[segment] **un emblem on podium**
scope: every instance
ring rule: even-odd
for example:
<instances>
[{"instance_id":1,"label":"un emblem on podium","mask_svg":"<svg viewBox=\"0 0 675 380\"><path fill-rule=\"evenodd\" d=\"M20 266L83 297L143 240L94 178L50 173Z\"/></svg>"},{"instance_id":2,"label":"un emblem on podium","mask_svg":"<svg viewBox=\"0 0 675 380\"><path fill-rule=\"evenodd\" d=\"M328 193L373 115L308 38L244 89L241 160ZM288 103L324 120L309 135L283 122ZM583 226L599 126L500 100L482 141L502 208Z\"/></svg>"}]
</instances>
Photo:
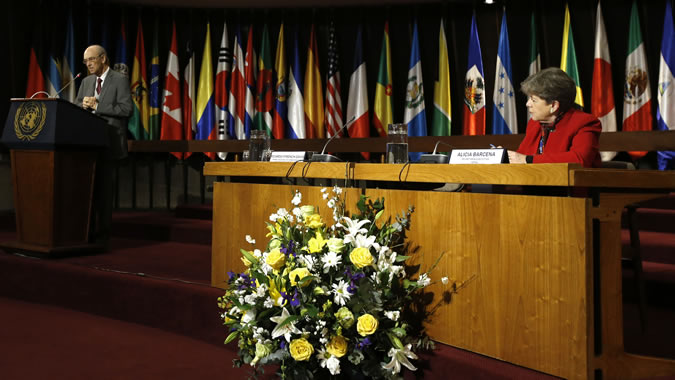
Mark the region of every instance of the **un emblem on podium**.
<instances>
[{"instance_id":1,"label":"un emblem on podium","mask_svg":"<svg viewBox=\"0 0 675 380\"><path fill-rule=\"evenodd\" d=\"M42 102L35 102L31 101L20 105L15 115L14 127L17 138L24 141L34 140L41 132L46 122L46 105Z\"/></svg>"}]
</instances>

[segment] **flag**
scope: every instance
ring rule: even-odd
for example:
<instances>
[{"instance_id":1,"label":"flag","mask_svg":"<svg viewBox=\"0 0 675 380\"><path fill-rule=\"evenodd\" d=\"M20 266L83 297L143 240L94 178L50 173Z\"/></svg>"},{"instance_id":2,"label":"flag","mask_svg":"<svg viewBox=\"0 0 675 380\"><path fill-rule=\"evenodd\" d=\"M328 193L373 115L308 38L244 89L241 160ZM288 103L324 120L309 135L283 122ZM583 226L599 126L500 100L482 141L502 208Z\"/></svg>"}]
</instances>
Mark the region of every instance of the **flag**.
<instances>
[{"instance_id":1,"label":"flag","mask_svg":"<svg viewBox=\"0 0 675 380\"><path fill-rule=\"evenodd\" d=\"M404 122L408 127L408 136L427 136L425 106L425 102L422 73L422 67L419 47L417 21L415 19L413 27L413 33L409 66L407 84L405 101ZM417 152L409 152L409 159L414 162L419 160L421 153Z\"/></svg>"},{"instance_id":2,"label":"flag","mask_svg":"<svg viewBox=\"0 0 675 380\"><path fill-rule=\"evenodd\" d=\"M46 84L48 93L50 97L57 97L57 92L61 89L62 85L61 78L61 54L57 50L57 45L56 40L59 33L51 33L52 38L51 39L50 53L48 65L48 74Z\"/></svg>"},{"instance_id":3,"label":"flag","mask_svg":"<svg viewBox=\"0 0 675 380\"><path fill-rule=\"evenodd\" d=\"M574 102L576 104L583 108L583 97L580 85L579 73L577 65L575 48L574 43L569 10L568 4L566 2L564 24L563 38L560 68L564 71L574 80L576 87L576 96Z\"/></svg>"},{"instance_id":4,"label":"flag","mask_svg":"<svg viewBox=\"0 0 675 380\"><path fill-rule=\"evenodd\" d=\"M623 131L643 131L652 130L651 94L647 62L644 45L641 34L639 17L635 0L632 5L629 30L628 53L625 66L624 102L623 115ZM635 159L645 156L647 152L642 151L627 152Z\"/></svg>"},{"instance_id":5,"label":"flag","mask_svg":"<svg viewBox=\"0 0 675 380\"><path fill-rule=\"evenodd\" d=\"M211 48L210 29L210 23L207 21L207 26L198 84L197 91L196 105L197 129L195 137L196 140L209 140L211 135L215 135L217 132L215 116L215 103L213 87L213 74ZM214 153L206 153L212 160L215 156Z\"/></svg>"},{"instance_id":6,"label":"flag","mask_svg":"<svg viewBox=\"0 0 675 380\"><path fill-rule=\"evenodd\" d=\"M493 95L494 108L493 111L492 134L517 134L518 132L515 99L515 93L512 78L512 72L506 12L505 9L503 11L495 73L495 85Z\"/></svg>"},{"instance_id":7,"label":"flag","mask_svg":"<svg viewBox=\"0 0 675 380\"><path fill-rule=\"evenodd\" d=\"M464 101L465 105L463 115L463 135L485 135L485 88L484 75L480 45L476 22L475 12L472 17L469 45L468 68L465 77L465 92Z\"/></svg>"},{"instance_id":8,"label":"flag","mask_svg":"<svg viewBox=\"0 0 675 380\"><path fill-rule=\"evenodd\" d=\"M598 2L596 18L596 27L594 57L594 65L592 86L591 109L591 113L601 121L603 132L616 132L617 128L615 107L613 93L611 66L608 43L600 2ZM602 161L610 161L616 156L616 152L600 152Z\"/></svg>"},{"instance_id":9,"label":"flag","mask_svg":"<svg viewBox=\"0 0 675 380\"><path fill-rule=\"evenodd\" d=\"M347 111L347 120L352 124L347 128L350 137L358 138L369 137L370 133L368 109L367 79L366 64L363 56L362 39L362 25L359 24L356 36L354 62L350 78L349 87ZM362 152L361 155L366 159L370 158L369 152Z\"/></svg>"},{"instance_id":10,"label":"flag","mask_svg":"<svg viewBox=\"0 0 675 380\"><path fill-rule=\"evenodd\" d=\"M325 117L326 137L330 138L338 132L340 136L344 135L341 129L343 126L343 116L341 96L341 85L339 68L338 63L339 59L334 22L331 20L329 27L328 62L328 70L326 84Z\"/></svg>"},{"instance_id":11,"label":"flag","mask_svg":"<svg viewBox=\"0 0 675 380\"><path fill-rule=\"evenodd\" d=\"M245 71L245 60L241 42L241 30L238 24L235 34L234 47L232 58L232 69L228 107L229 107L229 115L228 130L229 136L241 140L247 139L245 128L245 102L246 94L245 79L244 75Z\"/></svg>"},{"instance_id":12,"label":"flag","mask_svg":"<svg viewBox=\"0 0 675 380\"><path fill-rule=\"evenodd\" d=\"M116 50L115 60L112 69L119 72L128 78L129 76L129 71L127 55L126 23L126 18L124 13L122 13L122 16L120 28L120 32L117 43Z\"/></svg>"},{"instance_id":13,"label":"flag","mask_svg":"<svg viewBox=\"0 0 675 380\"><path fill-rule=\"evenodd\" d=\"M321 79L319 67L318 54L315 32L315 25L312 24L309 43L307 51L307 55L304 88L304 101L305 121L307 138L325 138L324 121L323 95L321 85Z\"/></svg>"},{"instance_id":14,"label":"flag","mask_svg":"<svg viewBox=\"0 0 675 380\"><path fill-rule=\"evenodd\" d=\"M69 9L67 24L66 38L63 56L61 66L62 84L68 86L61 92L61 98L65 99L72 103L76 98L77 88L76 83L73 83L73 78L77 75L74 71L76 67L74 44L74 32L72 16L72 9Z\"/></svg>"},{"instance_id":15,"label":"flag","mask_svg":"<svg viewBox=\"0 0 675 380\"><path fill-rule=\"evenodd\" d=\"M41 60L43 52L42 47L42 35L41 22L38 22L36 27L33 30L32 43L29 55L29 59L28 74L25 97L30 98L34 96L38 98L45 98L48 96L46 90L45 77L41 65Z\"/></svg>"},{"instance_id":16,"label":"flag","mask_svg":"<svg viewBox=\"0 0 675 380\"><path fill-rule=\"evenodd\" d=\"M251 23L249 30L245 60L245 78L246 84L245 107L245 128L246 138L249 138L251 129L255 129L253 122L256 114L255 105L256 81L257 70L256 69L257 57L253 45L253 26Z\"/></svg>"},{"instance_id":17,"label":"flag","mask_svg":"<svg viewBox=\"0 0 675 380\"><path fill-rule=\"evenodd\" d=\"M263 30L258 63L258 70L256 102L256 114L255 121L256 129L263 130L270 136L272 135L272 113L274 97L273 69L271 56L269 34L267 24L265 24Z\"/></svg>"},{"instance_id":18,"label":"flag","mask_svg":"<svg viewBox=\"0 0 675 380\"><path fill-rule=\"evenodd\" d=\"M541 58L538 47L537 32L535 17L535 13L534 10L531 14L530 32L529 67L528 72L528 76L532 76L541 70ZM528 122L531 116L528 110L527 117Z\"/></svg>"},{"instance_id":19,"label":"flag","mask_svg":"<svg viewBox=\"0 0 675 380\"><path fill-rule=\"evenodd\" d=\"M274 114L272 132L274 139L283 139L285 132L289 127L287 113L287 66L284 41L284 26L282 22L280 27L275 58L275 70L276 80L274 96L275 96L274 105Z\"/></svg>"},{"instance_id":20,"label":"flag","mask_svg":"<svg viewBox=\"0 0 675 380\"><path fill-rule=\"evenodd\" d=\"M228 90L230 79L230 75L232 55L229 45L229 38L227 24L225 21L218 55L218 61L216 70L215 85L215 103L216 107L217 137L218 140L228 140L227 126L229 121L228 102ZM224 161L227 157L227 152L218 152L218 157ZM211 134L210 137L215 135Z\"/></svg>"},{"instance_id":21,"label":"flag","mask_svg":"<svg viewBox=\"0 0 675 380\"><path fill-rule=\"evenodd\" d=\"M663 131L670 130L675 130L675 54L675 29L673 23L671 0L667 0L666 3L659 69L658 86L658 90L657 125L658 129ZM675 169L675 151L657 151L657 161L659 170Z\"/></svg>"},{"instance_id":22,"label":"flag","mask_svg":"<svg viewBox=\"0 0 675 380\"><path fill-rule=\"evenodd\" d=\"M298 28L296 25L294 36L293 54L289 72L288 93L288 120L290 128L287 131L287 137L294 139L304 139L306 135L304 112L304 103L302 90L303 86L301 74L303 69L300 66L298 32Z\"/></svg>"},{"instance_id":23,"label":"flag","mask_svg":"<svg viewBox=\"0 0 675 380\"><path fill-rule=\"evenodd\" d=\"M135 55L131 79L131 93L134 104L133 112L128 123L128 129L136 140L147 140L149 137L149 109L148 88L147 81L145 52L142 26L140 14L139 13Z\"/></svg>"},{"instance_id":24,"label":"flag","mask_svg":"<svg viewBox=\"0 0 675 380\"><path fill-rule=\"evenodd\" d=\"M172 32L171 43L166 66L165 83L163 94L161 121L161 129L160 140L183 140L183 124L181 102L179 68L177 42L175 20L172 24ZM171 152L178 159L183 159L183 152Z\"/></svg>"},{"instance_id":25,"label":"flag","mask_svg":"<svg viewBox=\"0 0 675 380\"><path fill-rule=\"evenodd\" d=\"M185 68L184 74L183 91L183 100L182 104L183 108L183 131L184 139L188 141L193 140L193 137L196 130L196 101L195 86L196 82L195 75L195 55L191 40L188 40L186 50L186 55L188 58L188 63ZM187 159L191 154L191 152L184 152L184 158Z\"/></svg>"},{"instance_id":26,"label":"flag","mask_svg":"<svg viewBox=\"0 0 675 380\"><path fill-rule=\"evenodd\" d=\"M389 22L385 21L383 37L379 65L379 69L375 91L374 110L373 123L377 131L380 136L387 136L387 126L393 123L392 90L392 74L391 57L389 35Z\"/></svg>"},{"instance_id":27,"label":"flag","mask_svg":"<svg viewBox=\"0 0 675 380\"><path fill-rule=\"evenodd\" d=\"M434 106L433 121L431 131L431 135L436 136L449 136L451 133L451 98L450 83L449 64L447 44L443 19L441 17L439 36L439 48L438 79L434 84Z\"/></svg>"},{"instance_id":28,"label":"flag","mask_svg":"<svg viewBox=\"0 0 675 380\"><path fill-rule=\"evenodd\" d=\"M158 140L160 133L160 92L161 94L160 85L159 49L158 45L159 23L159 15L156 15L154 25L152 53L150 67L150 77L149 100L149 104L150 108L149 113L149 140Z\"/></svg>"}]
</instances>

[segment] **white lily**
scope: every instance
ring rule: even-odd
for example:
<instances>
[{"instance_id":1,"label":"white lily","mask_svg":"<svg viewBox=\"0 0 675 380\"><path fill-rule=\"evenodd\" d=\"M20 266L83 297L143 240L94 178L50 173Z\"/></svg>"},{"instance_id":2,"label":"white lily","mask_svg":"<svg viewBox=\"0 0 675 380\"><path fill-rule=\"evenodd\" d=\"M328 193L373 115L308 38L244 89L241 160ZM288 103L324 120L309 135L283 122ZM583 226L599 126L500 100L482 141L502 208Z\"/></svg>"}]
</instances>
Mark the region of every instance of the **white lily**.
<instances>
[{"instance_id":1,"label":"white lily","mask_svg":"<svg viewBox=\"0 0 675 380\"><path fill-rule=\"evenodd\" d=\"M409 358L414 360L418 359L417 355L410 350L412 344L408 344L408 345L401 349L391 348L387 355L391 357L391 361L387 365L382 364L383 368L391 371L392 374L396 374L400 372L401 366L402 365L406 367L412 371L415 371L417 368L410 363L408 359Z\"/></svg>"},{"instance_id":2,"label":"white lily","mask_svg":"<svg viewBox=\"0 0 675 380\"><path fill-rule=\"evenodd\" d=\"M281 316L271 317L270 318L271 321L277 323L277 326L273 329L272 334L272 340L280 336L284 336L286 340L290 343L291 339L291 334L299 334L301 333L295 326L296 321L288 323L283 326L279 326L291 315L284 306Z\"/></svg>"},{"instance_id":3,"label":"white lily","mask_svg":"<svg viewBox=\"0 0 675 380\"><path fill-rule=\"evenodd\" d=\"M366 219L362 220L353 220L348 217L343 217L344 224L340 224L340 226L348 230L348 235L355 236L360 233L367 233L367 229L363 228L364 225L370 223L370 221Z\"/></svg>"},{"instance_id":4,"label":"white lily","mask_svg":"<svg viewBox=\"0 0 675 380\"><path fill-rule=\"evenodd\" d=\"M367 235L358 234L355 238L353 244L354 242L355 247L360 247L369 249L372 246L376 239L376 236L372 235L367 236Z\"/></svg>"}]
</instances>

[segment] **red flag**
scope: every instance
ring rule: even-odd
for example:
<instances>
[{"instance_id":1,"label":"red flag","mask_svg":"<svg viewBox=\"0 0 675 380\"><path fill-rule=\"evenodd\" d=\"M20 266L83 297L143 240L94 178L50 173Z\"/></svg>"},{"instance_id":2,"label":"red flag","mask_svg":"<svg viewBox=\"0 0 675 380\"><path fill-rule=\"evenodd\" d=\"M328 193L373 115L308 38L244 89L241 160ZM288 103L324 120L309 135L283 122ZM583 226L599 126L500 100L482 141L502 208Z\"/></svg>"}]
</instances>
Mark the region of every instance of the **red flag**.
<instances>
[{"instance_id":1,"label":"red flag","mask_svg":"<svg viewBox=\"0 0 675 380\"><path fill-rule=\"evenodd\" d=\"M34 31L32 47L30 51L28 77L26 89L26 98L29 98L39 92L44 92L46 93L36 95L37 98L47 98L45 79L40 63L40 59L42 54L41 37L41 28L37 27Z\"/></svg>"},{"instance_id":2,"label":"red flag","mask_svg":"<svg viewBox=\"0 0 675 380\"><path fill-rule=\"evenodd\" d=\"M193 139L193 134L196 129L196 112L195 75L195 57L191 42L189 40L187 48L187 55L189 59L188 63L185 69L184 76L183 105L183 116L184 138L189 141ZM183 158L187 159L191 154L190 152L186 152Z\"/></svg>"},{"instance_id":3,"label":"red flag","mask_svg":"<svg viewBox=\"0 0 675 380\"><path fill-rule=\"evenodd\" d=\"M167 62L162 107L160 140L183 140L183 125L180 90L180 83L176 29L175 22L173 23L171 44ZM177 159L183 159L183 152L171 152Z\"/></svg>"}]
</instances>

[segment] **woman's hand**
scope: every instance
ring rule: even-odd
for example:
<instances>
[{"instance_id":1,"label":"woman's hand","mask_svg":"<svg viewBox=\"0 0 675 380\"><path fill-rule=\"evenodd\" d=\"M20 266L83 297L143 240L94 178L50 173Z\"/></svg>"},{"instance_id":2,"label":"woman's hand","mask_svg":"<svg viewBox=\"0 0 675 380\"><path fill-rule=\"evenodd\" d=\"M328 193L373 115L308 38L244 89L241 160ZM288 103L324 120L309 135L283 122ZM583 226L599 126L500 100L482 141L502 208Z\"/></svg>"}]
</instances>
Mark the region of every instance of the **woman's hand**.
<instances>
[{"instance_id":1,"label":"woman's hand","mask_svg":"<svg viewBox=\"0 0 675 380\"><path fill-rule=\"evenodd\" d=\"M525 164L526 162L526 155L521 154L515 151L508 150L509 163L516 164Z\"/></svg>"}]
</instances>

